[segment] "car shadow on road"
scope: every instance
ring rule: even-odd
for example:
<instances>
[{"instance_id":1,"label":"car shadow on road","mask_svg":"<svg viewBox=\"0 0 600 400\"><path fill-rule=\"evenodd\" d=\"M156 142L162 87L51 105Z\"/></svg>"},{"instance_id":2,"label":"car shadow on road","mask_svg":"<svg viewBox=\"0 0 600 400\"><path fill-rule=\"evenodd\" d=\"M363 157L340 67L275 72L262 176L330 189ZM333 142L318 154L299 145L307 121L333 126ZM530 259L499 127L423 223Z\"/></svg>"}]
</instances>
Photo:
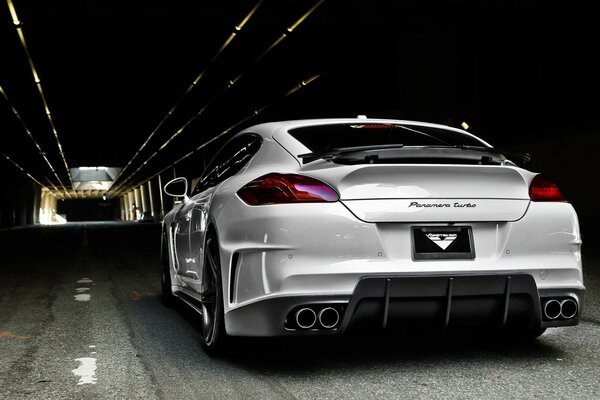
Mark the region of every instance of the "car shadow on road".
<instances>
[{"instance_id":1,"label":"car shadow on road","mask_svg":"<svg viewBox=\"0 0 600 400\"><path fill-rule=\"evenodd\" d=\"M421 332L351 335L335 337L295 338L236 338L224 358L233 363L242 365L247 368L257 367L264 371L272 370L278 373L295 373L300 370L311 369L318 365L336 368L364 368L370 365L395 364L399 362L415 362L421 364L436 364L459 360L468 362L502 358L510 358L512 363L528 362L532 359L556 359L564 356L561 349L541 339L526 341L505 340L490 336L486 337L473 332L434 332Z\"/></svg>"},{"instance_id":2,"label":"car shadow on road","mask_svg":"<svg viewBox=\"0 0 600 400\"><path fill-rule=\"evenodd\" d=\"M510 359L511 363L529 363L533 359L555 359L565 357L562 349L542 337L536 340L520 340L504 336L500 333L468 330L429 330L423 331L348 334L338 336L316 337L230 338L227 351L218 358L222 360L248 370L255 370L261 373L296 374L322 367L326 368L363 369L370 366L395 365L399 363L416 363L422 365L434 365L455 361L474 362L487 360ZM178 311L194 328L201 332L201 325L196 314L184 306L179 306Z\"/></svg>"}]
</instances>

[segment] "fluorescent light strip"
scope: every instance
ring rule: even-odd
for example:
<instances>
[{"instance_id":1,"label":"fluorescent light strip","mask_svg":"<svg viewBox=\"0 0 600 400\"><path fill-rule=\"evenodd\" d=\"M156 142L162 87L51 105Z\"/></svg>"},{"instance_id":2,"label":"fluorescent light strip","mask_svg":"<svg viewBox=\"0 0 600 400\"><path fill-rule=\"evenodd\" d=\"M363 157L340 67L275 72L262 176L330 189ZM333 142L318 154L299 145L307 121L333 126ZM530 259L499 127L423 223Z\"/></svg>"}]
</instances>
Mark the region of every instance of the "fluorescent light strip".
<instances>
[{"instance_id":1,"label":"fluorescent light strip","mask_svg":"<svg viewBox=\"0 0 600 400\"><path fill-rule=\"evenodd\" d=\"M194 80L175 104L167 113L156 127L147 138L141 146L118 174L114 181L116 183L119 179L141 152L147 145L157 132L167 120L175 111L182 101L187 96L203 77L208 70L221 55L226 48L230 45L238 34L252 17L264 0L259 0L241 22L234 27L234 30L198 76ZM120 187L123 184L119 184L116 188Z\"/></svg>"},{"instance_id":2,"label":"fluorescent light strip","mask_svg":"<svg viewBox=\"0 0 600 400\"><path fill-rule=\"evenodd\" d=\"M32 180L36 183L42 188L48 190L50 190L38 180L29 173L22 167L16 162L10 158L10 157L3 153L0 153L3 157L11 163L22 172L26 175Z\"/></svg>"},{"instance_id":3,"label":"fluorescent light strip","mask_svg":"<svg viewBox=\"0 0 600 400\"><path fill-rule=\"evenodd\" d=\"M10 100L4 90L0 84L0 92L8 104L11 110L17 119L21 124L26 134L32 141L37 150L39 155L43 158L57 180L61 186L64 192L67 193L67 189L65 188L63 184L49 160L39 144L33 136L31 132Z\"/></svg>"},{"instance_id":4,"label":"fluorescent light strip","mask_svg":"<svg viewBox=\"0 0 600 400\"><path fill-rule=\"evenodd\" d=\"M57 144L58 149L70 181L72 182L72 178L57 131L53 121L51 117L51 113L44 95L40 79L31 56L21 27L21 23L13 3L12 0L7 0L8 7L22 45L22 46L27 57L34 81L36 85L44 106L45 112ZM61 181L61 186L64 186Z\"/></svg>"},{"instance_id":5,"label":"fluorescent light strip","mask_svg":"<svg viewBox=\"0 0 600 400\"><path fill-rule=\"evenodd\" d=\"M152 159L187 128L192 122L202 115L207 108L226 93L233 86L255 65L261 61L264 57L284 40L288 37L288 33L292 32L314 12L325 0L320 0L297 20L291 26L286 29L286 33L284 33L279 37L264 51L246 68L235 78L229 81L227 85L198 112L194 115L168 139L160 146L158 150L151 154L138 168L114 188L117 190L136 175ZM204 74L205 70L200 74L199 78ZM195 85L195 81L188 91ZM121 175L124 172L125 168L121 171ZM160 127L164 121L164 119L159 126ZM217 58L213 58L212 62ZM167 115L171 115L171 111ZM151 136L156 132L157 128ZM144 144L140 150L146 145ZM127 164L129 165L133 159ZM257 5L255 9L259 6ZM117 179L121 176L119 175Z\"/></svg>"},{"instance_id":6,"label":"fluorescent light strip","mask_svg":"<svg viewBox=\"0 0 600 400\"><path fill-rule=\"evenodd\" d=\"M129 174L127 178L121 181L121 183L114 189L118 189L134 177L144 167L156 156L170 143L180 134L195 120L203 114L207 107L211 104L225 92L223 89L219 94L205 105L202 109L186 122L165 142L153 153L133 172Z\"/></svg>"},{"instance_id":7,"label":"fluorescent light strip","mask_svg":"<svg viewBox=\"0 0 600 400\"><path fill-rule=\"evenodd\" d=\"M283 40L287 38L289 33L291 33L311 15L325 0L319 0L315 5L304 14L296 21L292 25L286 29L286 31L269 46L253 63L252 65L256 64L264 57L273 49L280 44ZM233 81L235 82L247 71L245 71Z\"/></svg>"},{"instance_id":8,"label":"fluorescent light strip","mask_svg":"<svg viewBox=\"0 0 600 400\"><path fill-rule=\"evenodd\" d=\"M298 91L307 86L322 76L322 74L315 74L297 84L282 95L260 108L254 111L249 115L202 144L195 149L186 154L158 172L146 179L139 181L131 187L136 187L152 179L161 174L168 169L173 167L182 161L186 159L207 146L216 140L229 133L241 125L254 118L275 104ZM121 188L115 195L120 195L129 190L129 188Z\"/></svg>"},{"instance_id":9,"label":"fluorescent light strip","mask_svg":"<svg viewBox=\"0 0 600 400\"><path fill-rule=\"evenodd\" d=\"M49 178L45 176L44 179L45 177L46 182L48 182L51 187L52 185L52 187L56 193L60 193L63 199L64 197L65 199L65 195L68 192L65 192L65 194L63 194L61 192ZM52 195L56 197L56 194L55 196L53 192Z\"/></svg>"}]
</instances>

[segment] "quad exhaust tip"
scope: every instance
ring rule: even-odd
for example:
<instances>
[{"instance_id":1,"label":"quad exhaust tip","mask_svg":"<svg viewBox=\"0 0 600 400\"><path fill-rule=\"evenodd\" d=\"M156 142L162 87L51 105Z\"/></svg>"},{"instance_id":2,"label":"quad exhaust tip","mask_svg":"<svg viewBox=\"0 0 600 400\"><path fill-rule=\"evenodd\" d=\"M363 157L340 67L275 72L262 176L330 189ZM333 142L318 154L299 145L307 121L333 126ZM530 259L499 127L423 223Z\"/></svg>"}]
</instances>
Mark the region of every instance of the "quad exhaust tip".
<instances>
[{"instance_id":1,"label":"quad exhaust tip","mask_svg":"<svg viewBox=\"0 0 600 400\"><path fill-rule=\"evenodd\" d=\"M558 318L561 314L561 305L559 301L553 299L548 301L547 301L544 306L544 313L547 319L554 320Z\"/></svg>"},{"instance_id":2,"label":"quad exhaust tip","mask_svg":"<svg viewBox=\"0 0 600 400\"><path fill-rule=\"evenodd\" d=\"M561 302L561 316L566 319L568 319L572 318L577 314L578 308L577 304L574 300L570 299L566 299L562 301Z\"/></svg>"},{"instance_id":3,"label":"quad exhaust tip","mask_svg":"<svg viewBox=\"0 0 600 400\"><path fill-rule=\"evenodd\" d=\"M549 320L555 320L560 317L564 319L569 319L573 318L577 315L578 309L577 303L574 299L569 298L562 300L551 299L545 302L543 308L544 316Z\"/></svg>"},{"instance_id":4,"label":"quad exhaust tip","mask_svg":"<svg viewBox=\"0 0 600 400\"><path fill-rule=\"evenodd\" d=\"M317 315L312 309L308 308L302 308L296 312L296 322L299 327L303 329L308 329L312 328L315 324L317 320Z\"/></svg>"},{"instance_id":5,"label":"quad exhaust tip","mask_svg":"<svg viewBox=\"0 0 600 400\"><path fill-rule=\"evenodd\" d=\"M298 328L306 330L311 329L324 329L328 330L336 328L341 320L340 312L335 306L331 306L326 304L320 305L310 305L299 308L297 311L292 310L286 319L285 325L286 324L288 328L294 329L298 329ZM287 321L296 321L289 326Z\"/></svg>"},{"instance_id":6,"label":"quad exhaust tip","mask_svg":"<svg viewBox=\"0 0 600 400\"><path fill-rule=\"evenodd\" d=\"M335 327L339 321L339 314L337 310L331 307L327 307L318 312L318 319L321 326L326 329L330 329Z\"/></svg>"}]
</instances>

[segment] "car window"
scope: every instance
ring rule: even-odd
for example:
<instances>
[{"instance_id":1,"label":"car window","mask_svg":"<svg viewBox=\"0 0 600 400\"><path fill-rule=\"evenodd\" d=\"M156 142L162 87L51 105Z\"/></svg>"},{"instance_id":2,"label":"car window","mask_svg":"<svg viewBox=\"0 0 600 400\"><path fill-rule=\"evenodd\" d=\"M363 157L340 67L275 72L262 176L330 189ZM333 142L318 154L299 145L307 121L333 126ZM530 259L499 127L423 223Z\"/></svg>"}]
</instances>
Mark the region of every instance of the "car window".
<instances>
[{"instance_id":1,"label":"car window","mask_svg":"<svg viewBox=\"0 0 600 400\"><path fill-rule=\"evenodd\" d=\"M220 150L204 172L192 194L194 195L220 183L239 172L250 160L256 153L259 149L262 143L262 137L258 135L250 133L246 133L232 139Z\"/></svg>"},{"instance_id":2,"label":"car window","mask_svg":"<svg viewBox=\"0 0 600 400\"><path fill-rule=\"evenodd\" d=\"M387 124L335 124L306 127L289 130L290 135L300 142L315 154L339 148L378 145L386 145L401 144L405 146L456 145L486 146L483 142L471 136L448 130L437 128L413 125Z\"/></svg>"}]
</instances>

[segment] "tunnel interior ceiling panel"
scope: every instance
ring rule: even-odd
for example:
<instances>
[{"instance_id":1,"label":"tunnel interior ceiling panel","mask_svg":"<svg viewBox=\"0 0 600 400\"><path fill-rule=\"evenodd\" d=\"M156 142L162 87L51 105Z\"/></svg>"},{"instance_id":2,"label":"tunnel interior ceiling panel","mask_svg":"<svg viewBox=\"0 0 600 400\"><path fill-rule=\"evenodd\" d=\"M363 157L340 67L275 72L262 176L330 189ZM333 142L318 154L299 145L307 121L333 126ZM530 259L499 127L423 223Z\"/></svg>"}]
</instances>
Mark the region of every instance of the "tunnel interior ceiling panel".
<instances>
[{"instance_id":1,"label":"tunnel interior ceiling panel","mask_svg":"<svg viewBox=\"0 0 600 400\"><path fill-rule=\"evenodd\" d=\"M458 126L466 120L475 133L497 145L509 144L521 151L518 144L597 129L600 125L595 98L600 89L597 56L600 49L600 27L594 20L590 3L582 1L565 2L546 0L507 1L374 1L288 0L198 2L182 1L125 1L108 3L100 0L53 2L12 0L20 20L14 21L6 2L0 2L0 46L2 53L0 111L1 151L48 188L63 197L68 191L79 190L81 196L96 197L109 188L93 182L114 183L112 191L119 195L174 165L180 174L197 178L220 144L235 131L255 123L294 118L369 116L425 120ZM84 178L88 172L76 171L79 166L112 166L108 177ZM37 84L16 28L21 30L39 78ZM291 90L310 77L319 77L301 90ZM216 137L216 141L185 158L188 153ZM59 152L57 136L61 145L68 169ZM3 163L3 168L14 168L11 163Z\"/></svg>"},{"instance_id":2,"label":"tunnel interior ceiling panel","mask_svg":"<svg viewBox=\"0 0 600 400\"><path fill-rule=\"evenodd\" d=\"M72 168L71 173L73 185L73 189L77 191L98 191L98 193L84 192L83 195L92 196L96 196L100 193L103 194L110 189L113 184L115 179L123 168L105 167L79 167L77 168Z\"/></svg>"}]
</instances>

